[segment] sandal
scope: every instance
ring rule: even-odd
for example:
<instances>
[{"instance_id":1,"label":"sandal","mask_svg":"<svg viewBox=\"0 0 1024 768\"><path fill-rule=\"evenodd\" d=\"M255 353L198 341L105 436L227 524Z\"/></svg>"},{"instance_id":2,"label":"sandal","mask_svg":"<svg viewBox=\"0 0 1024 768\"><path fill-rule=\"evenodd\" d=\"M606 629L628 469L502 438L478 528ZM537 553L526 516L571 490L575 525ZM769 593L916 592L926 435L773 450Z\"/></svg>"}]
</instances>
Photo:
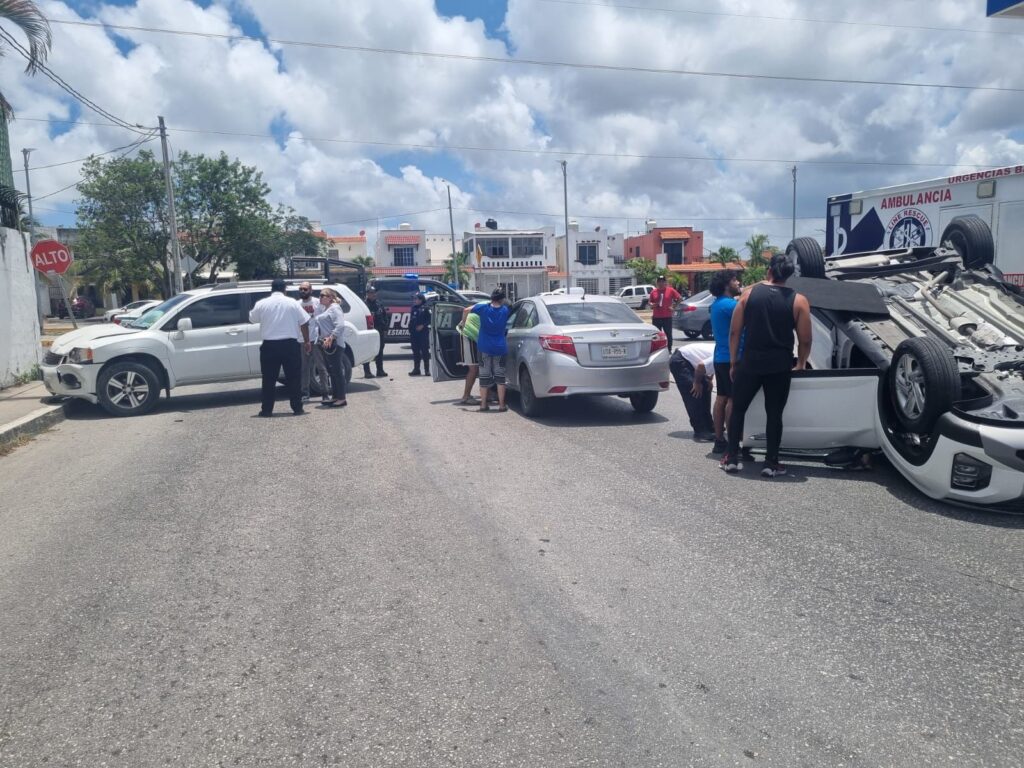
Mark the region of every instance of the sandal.
<instances>
[{"instance_id":1,"label":"sandal","mask_svg":"<svg viewBox=\"0 0 1024 768\"><path fill-rule=\"evenodd\" d=\"M458 404L465 405L479 405L480 401L473 397L468 397L458 401Z\"/></svg>"},{"instance_id":2,"label":"sandal","mask_svg":"<svg viewBox=\"0 0 1024 768\"><path fill-rule=\"evenodd\" d=\"M478 408L478 411L483 412L485 412L490 411L490 407L486 405L483 405Z\"/></svg>"},{"instance_id":3,"label":"sandal","mask_svg":"<svg viewBox=\"0 0 1024 768\"><path fill-rule=\"evenodd\" d=\"M506 405L502 405L497 408L498 412L504 412L508 411L508 406Z\"/></svg>"}]
</instances>

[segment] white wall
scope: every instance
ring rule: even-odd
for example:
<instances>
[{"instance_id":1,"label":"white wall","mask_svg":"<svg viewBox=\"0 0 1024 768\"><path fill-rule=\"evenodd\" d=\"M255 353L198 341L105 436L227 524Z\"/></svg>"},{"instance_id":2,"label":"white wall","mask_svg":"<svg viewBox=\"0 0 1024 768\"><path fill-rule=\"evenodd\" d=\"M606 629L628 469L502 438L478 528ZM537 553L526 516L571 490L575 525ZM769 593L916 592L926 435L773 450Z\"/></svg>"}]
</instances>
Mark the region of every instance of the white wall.
<instances>
[{"instance_id":1,"label":"white wall","mask_svg":"<svg viewBox=\"0 0 1024 768\"><path fill-rule=\"evenodd\" d=\"M36 291L33 272L26 255L27 237L15 230L0 228L0 385L8 386L18 374L26 372L39 362L40 348L40 332L38 321Z\"/></svg>"}]
</instances>

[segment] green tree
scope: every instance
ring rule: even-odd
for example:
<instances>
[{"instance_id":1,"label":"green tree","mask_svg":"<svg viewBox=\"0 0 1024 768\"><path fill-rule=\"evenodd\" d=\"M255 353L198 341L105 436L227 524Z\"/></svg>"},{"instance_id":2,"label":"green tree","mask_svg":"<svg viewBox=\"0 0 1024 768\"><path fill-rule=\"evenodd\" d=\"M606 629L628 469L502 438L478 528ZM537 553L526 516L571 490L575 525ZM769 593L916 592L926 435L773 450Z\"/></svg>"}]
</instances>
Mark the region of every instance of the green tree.
<instances>
[{"instance_id":1,"label":"green tree","mask_svg":"<svg viewBox=\"0 0 1024 768\"><path fill-rule=\"evenodd\" d=\"M83 178L77 188L82 197L78 203L77 219L81 234L76 253L82 276L125 290L131 283L149 281L165 298L172 292L165 200L166 190L161 166L150 151L142 150L137 157L106 160L91 156L82 167Z\"/></svg>"},{"instance_id":2,"label":"green tree","mask_svg":"<svg viewBox=\"0 0 1024 768\"><path fill-rule=\"evenodd\" d=\"M711 260L722 265L724 268L731 264L739 261L739 255L736 250L728 246L721 246L717 251L711 254Z\"/></svg>"},{"instance_id":3,"label":"green tree","mask_svg":"<svg viewBox=\"0 0 1024 768\"><path fill-rule=\"evenodd\" d=\"M743 271L741 278L742 285L751 285L764 280L767 274L767 266L762 263L760 264L751 264Z\"/></svg>"},{"instance_id":4,"label":"green tree","mask_svg":"<svg viewBox=\"0 0 1024 768\"><path fill-rule=\"evenodd\" d=\"M375 265L375 260L373 257L360 255L354 257L350 260L351 262L362 266L368 269Z\"/></svg>"},{"instance_id":5,"label":"green tree","mask_svg":"<svg viewBox=\"0 0 1024 768\"><path fill-rule=\"evenodd\" d=\"M751 266L762 265L766 263L763 255L764 251L771 249L769 242L769 236L762 234L752 234L745 244L748 251Z\"/></svg>"},{"instance_id":6,"label":"green tree","mask_svg":"<svg viewBox=\"0 0 1024 768\"><path fill-rule=\"evenodd\" d=\"M34 74L46 60L52 44L51 30L46 18L34 2L30 0L0 0L0 20L9 21L23 32L28 41L26 73ZM13 109L2 93L0 93L0 116L9 121L13 115ZM0 57L6 53L6 45L0 44Z\"/></svg>"},{"instance_id":7,"label":"green tree","mask_svg":"<svg viewBox=\"0 0 1024 768\"><path fill-rule=\"evenodd\" d=\"M457 253L452 255L444 262L444 270L442 274L442 281L449 283L456 283L461 290L469 286L469 273L466 267L469 257L467 253Z\"/></svg>"},{"instance_id":8,"label":"green tree","mask_svg":"<svg viewBox=\"0 0 1024 768\"><path fill-rule=\"evenodd\" d=\"M626 267L633 271L636 283L639 284L653 284L659 276L667 276L667 270L657 266L656 262L650 260L639 258L634 258L626 262Z\"/></svg>"}]
</instances>

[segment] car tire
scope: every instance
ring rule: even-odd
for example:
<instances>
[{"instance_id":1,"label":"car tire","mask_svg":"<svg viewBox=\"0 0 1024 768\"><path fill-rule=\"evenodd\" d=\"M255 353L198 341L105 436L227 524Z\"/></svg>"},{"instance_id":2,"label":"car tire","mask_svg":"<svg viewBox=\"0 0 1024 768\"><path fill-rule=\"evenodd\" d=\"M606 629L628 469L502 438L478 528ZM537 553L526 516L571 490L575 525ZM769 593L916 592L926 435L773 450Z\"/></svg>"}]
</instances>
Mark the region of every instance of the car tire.
<instances>
[{"instance_id":1,"label":"car tire","mask_svg":"<svg viewBox=\"0 0 1024 768\"><path fill-rule=\"evenodd\" d=\"M969 269L980 269L994 262L995 248L991 229L981 218L975 215L955 217L947 226L943 232L940 240L942 244L948 243L959 253L964 264Z\"/></svg>"},{"instance_id":2,"label":"car tire","mask_svg":"<svg viewBox=\"0 0 1024 768\"><path fill-rule=\"evenodd\" d=\"M930 337L915 337L903 341L897 346L888 374L889 399L897 419L905 430L918 434L931 434L939 417L950 409L961 397L961 383L958 367L950 349L940 342Z\"/></svg>"},{"instance_id":3,"label":"car tire","mask_svg":"<svg viewBox=\"0 0 1024 768\"><path fill-rule=\"evenodd\" d=\"M346 387L351 383L354 366L352 353L350 348L346 347L342 360L342 368L346 383Z\"/></svg>"},{"instance_id":4,"label":"car tire","mask_svg":"<svg viewBox=\"0 0 1024 768\"><path fill-rule=\"evenodd\" d=\"M704 325L701 330L700 335L706 340L710 340L714 338L713 331L710 321L707 321Z\"/></svg>"},{"instance_id":5,"label":"car tire","mask_svg":"<svg viewBox=\"0 0 1024 768\"><path fill-rule=\"evenodd\" d=\"M543 409L543 405L537 397L533 386L532 379L527 368L524 366L520 369L518 387L519 392L521 409L523 415L530 417L538 416Z\"/></svg>"},{"instance_id":6,"label":"car tire","mask_svg":"<svg viewBox=\"0 0 1024 768\"><path fill-rule=\"evenodd\" d=\"M689 339L694 340L698 338L701 335L699 331L683 330L684 335Z\"/></svg>"},{"instance_id":7,"label":"car tire","mask_svg":"<svg viewBox=\"0 0 1024 768\"><path fill-rule=\"evenodd\" d=\"M823 252L820 245L816 239L809 237L803 237L795 239L788 244L786 250L787 256L793 264L795 270L794 275L800 277L824 279L826 276L826 264Z\"/></svg>"},{"instance_id":8,"label":"car tire","mask_svg":"<svg viewBox=\"0 0 1024 768\"><path fill-rule=\"evenodd\" d=\"M658 400L659 393L652 391L646 391L629 394L629 400L634 410L638 413L649 413L655 408Z\"/></svg>"},{"instance_id":9,"label":"car tire","mask_svg":"<svg viewBox=\"0 0 1024 768\"><path fill-rule=\"evenodd\" d=\"M153 410L156 406L160 396L161 376L148 365L137 361L129 360L106 365L97 379L97 394L100 405L110 415L119 417L143 415Z\"/></svg>"}]
</instances>

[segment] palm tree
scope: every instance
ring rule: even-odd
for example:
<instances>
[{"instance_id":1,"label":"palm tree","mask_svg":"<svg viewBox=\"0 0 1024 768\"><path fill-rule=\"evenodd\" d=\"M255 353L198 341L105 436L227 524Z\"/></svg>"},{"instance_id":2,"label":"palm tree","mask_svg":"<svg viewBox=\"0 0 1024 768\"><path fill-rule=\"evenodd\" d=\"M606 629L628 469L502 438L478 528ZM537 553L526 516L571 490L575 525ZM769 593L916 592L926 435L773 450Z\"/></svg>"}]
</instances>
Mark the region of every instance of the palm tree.
<instances>
[{"instance_id":1,"label":"palm tree","mask_svg":"<svg viewBox=\"0 0 1024 768\"><path fill-rule=\"evenodd\" d=\"M367 268L373 267L375 265L375 261L373 257L360 255L352 258L351 262Z\"/></svg>"},{"instance_id":2,"label":"palm tree","mask_svg":"<svg viewBox=\"0 0 1024 768\"><path fill-rule=\"evenodd\" d=\"M748 250L750 255L750 262L752 266L762 265L766 262L763 257L763 252L769 249L769 236L762 234L754 234L746 241L745 246Z\"/></svg>"},{"instance_id":3,"label":"palm tree","mask_svg":"<svg viewBox=\"0 0 1024 768\"><path fill-rule=\"evenodd\" d=\"M728 246L721 246L717 251L711 254L711 260L722 265L724 268L739 260L739 256L736 250Z\"/></svg>"},{"instance_id":4,"label":"palm tree","mask_svg":"<svg viewBox=\"0 0 1024 768\"><path fill-rule=\"evenodd\" d=\"M465 253L457 253L452 255L444 262L444 270L442 274L442 279L444 282L457 284L460 289L466 288L469 283L469 273L465 266L469 259L469 255Z\"/></svg>"},{"instance_id":5,"label":"palm tree","mask_svg":"<svg viewBox=\"0 0 1024 768\"><path fill-rule=\"evenodd\" d=\"M45 61L51 47L52 39L49 23L35 3L30 0L0 0L0 20L10 21L24 33L28 41L27 62L26 72L34 74ZM13 108L0 92L0 116L9 120L13 114ZM0 45L0 56L5 53L5 46Z\"/></svg>"}]
</instances>

